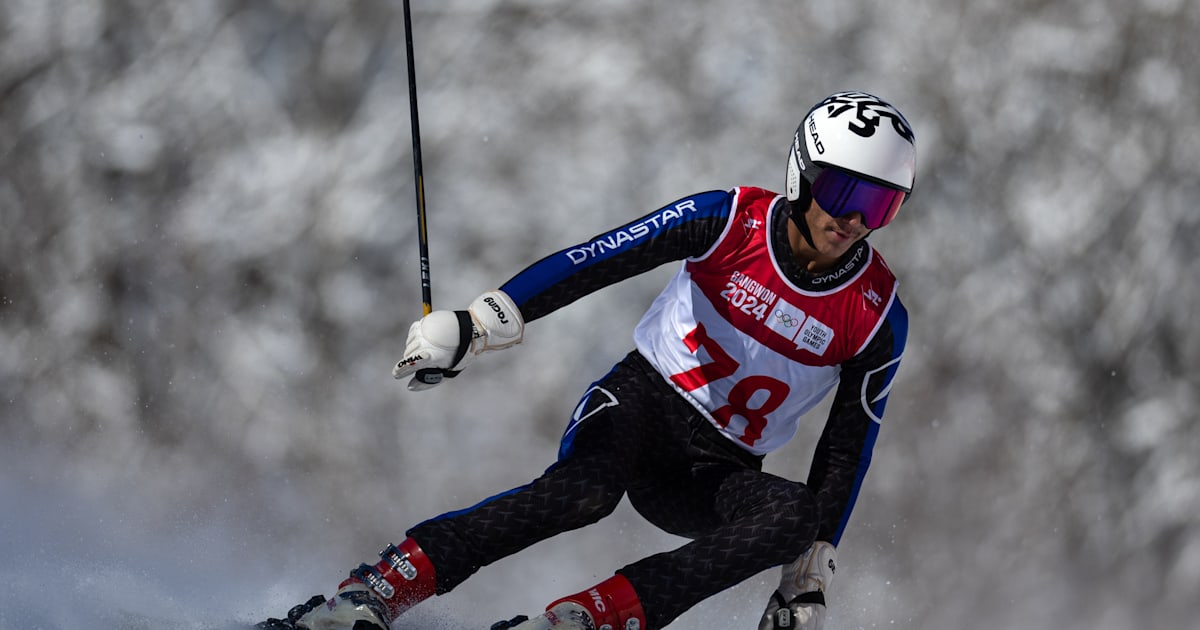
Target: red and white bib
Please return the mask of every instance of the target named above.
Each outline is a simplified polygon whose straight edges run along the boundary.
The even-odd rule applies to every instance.
[[[774,212],[787,212],[781,196],[758,188],[735,189],[734,209],[721,237],[707,253],[687,260],[647,311],[634,332],[636,347],[679,392],[708,417],[718,429],[752,453],[763,455],[782,446],[795,434],[801,416],[819,403],[838,382],[841,364],[862,350],[875,334],[896,291],[897,281],[880,256],[869,246],[858,251],[869,259],[843,268],[850,277],[825,276],[831,288],[805,291],[787,279],[778,267],[769,232]]]

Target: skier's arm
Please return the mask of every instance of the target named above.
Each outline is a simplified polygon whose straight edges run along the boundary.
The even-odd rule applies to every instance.
[[[733,191],[711,191],[686,197],[587,241],[558,251],[530,265],[500,287],[518,306],[526,322],[534,320],[602,288],[647,271],[665,263],[703,254],[717,241],[732,212]]]
[[[842,366],[841,378],[825,428],[816,448],[808,480],[809,487],[816,493],[821,512],[821,521],[817,539],[837,545],[848,521],[867,471],[889,393],[906,341],[908,322],[907,313],[897,296],[888,310],[878,331],[862,351]]]
[[[759,625],[760,630],[787,628],[798,630],[818,630],[823,627],[826,614],[825,595],[834,577],[838,543],[852,510],[868,466],[889,391],[905,345],[907,330],[907,314],[897,296],[889,307],[879,329],[861,352],[843,365],[841,379],[829,417],[815,453],[807,484],[816,494],[822,515],[816,542],[793,562],[783,567],[780,584],[769,600]]]
[[[444,377],[453,377],[482,352],[514,346],[524,338],[524,324],[599,289],[667,262],[703,254],[718,240],[731,215],[734,192],[713,191],[686,197],[586,242],[562,250],[544,258],[517,274],[498,290],[485,292],[464,311],[435,311],[410,326],[404,358],[392,369],[394,378],[412,377],[407,387],[412,390],[428,389],[440,383]]]

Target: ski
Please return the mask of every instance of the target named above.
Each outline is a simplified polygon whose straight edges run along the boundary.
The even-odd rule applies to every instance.
[[[518,616],[506,621],[500,621],[495,623],[490,626],[489,630],[508,630],[516,627],[523,622],[528,621],[528,617],[523,615]]]

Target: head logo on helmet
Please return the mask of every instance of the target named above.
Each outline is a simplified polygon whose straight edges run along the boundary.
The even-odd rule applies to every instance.
[[[915,181],[915,138],[912,128],[901,112],[879,97],[863,92],[840,92],[829,96],[811,109],[795,133],[788,160],[786,195],[789,200],[807,205],[809,199],[815,199],[824,210],[835,217],[859,211],[865,223],[873,229],[886,225],[895,215]]]

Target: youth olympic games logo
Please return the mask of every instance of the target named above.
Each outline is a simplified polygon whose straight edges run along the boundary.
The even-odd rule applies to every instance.
[[[786,328],[793,328],[799,325],[800,321],[789,313],[787,313],[777,308],[774,312],[774,317],[778,324]]]

